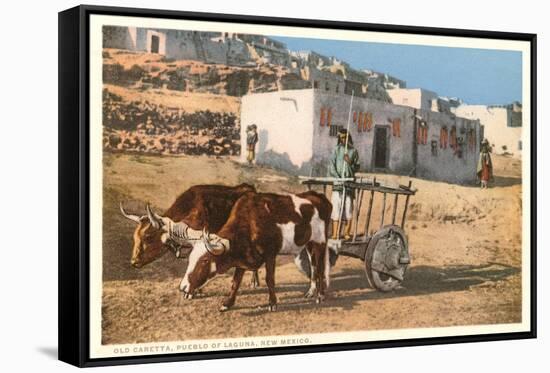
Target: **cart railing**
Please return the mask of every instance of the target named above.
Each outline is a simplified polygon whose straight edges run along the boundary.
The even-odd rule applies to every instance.
[[[409,202],[410,196],[416,194],[416,189],[412,189],[412,181],[408,181],[408,185],[403,185],[399,184],[394,186],[385,185],[376,180],[376,177],[371,179],[363,178],[351,179],[353,178],[342,179],[327,177],[300,177],[302,184],[307,186],[309,191],[314,186],[322,186],[324,195],[327,193],[327,186],[343,185],[345,189],[353,193],[356,198],[357,203],[354,204],[352,214],[352,222],[354,229],[351,243],[360,242],[366,242],[369,237],[369,231],[375,196],[375,192],[383,195],[380,225],[381,229],[384,225],[387,195],[394,195],[391,222],[395,225],[398,205],[400,196],[405,196],[405,204],[401,220],[401,228],[404,228]],[[365,191],[370,194],[367,210],[367,216],[364,227],[364,235],[360,241],[357,238],[358,223]],[[339,216],[338,227],[341,227],[342,214]],[[339,240],[340,230],[339,228],[337,234]]]

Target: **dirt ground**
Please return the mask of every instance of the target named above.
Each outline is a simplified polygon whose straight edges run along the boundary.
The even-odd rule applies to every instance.
[[[509,323],[521,321],[521,175],[520,162],[509,157],[493,156],[496,179],[489,190],[416,179],[411,179],[418,192],[412,199],[405,229],[408,234],[412,262],[401,287],[390,293],[382,293],[368,287],[363,262],[341,256],[331,273],[331,292],[328,300],[319,306],[301,296],[309,285],[288,257],[281,257],[275,273],[279,306],[276,312],[266,312],[267,293],[261,268],[261,288],[251,289],[248,285],[249,273],[245,278],[234,308],[226,313],[218,313],[219,304],[230,288],[231,274],[219,276],[207,284],[201,296],[190,300],[184,300],[177,288],[186,268],[186,260],[176,260],[171,253],[140,269],[131,268],[130,261],[134,223],[123,218],[118,211],[118,201],[124,201],[128,210],[144,213],[144,203],[148,201],[159,210],[167,208],[179,194],[194,184],[216,183],[230,185],[246,182],[254,184],[259,191],[296,192],[305,190],[295,178],[267,168],[241,166],[233,160],[202,157],[162,157],[105,153],[104,161],[103,320],[103,344],[168,341],[194,339],[424,327]],[[378,179],[390,183],[407,183],[409,178],[379,174]],[[373,216],[380,215],[381,204],[376,200]],[[388,202],[386,220],[390,218],[392,205]],[[379,222],[375,221],[370,226],[378,227]],[[358,226],[363,227],[364,215]]]

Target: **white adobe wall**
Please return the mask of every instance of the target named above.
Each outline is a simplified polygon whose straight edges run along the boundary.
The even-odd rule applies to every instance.
[[[388,130],[389,157],[388,162],[388,169],[394,173],[407,174],[414,169],[411,156],[413,144],[411,138],[413,134],[412,117],[413,109],[401,106],[393,105],[380,101],[354,97],[350,127],[350,133],[353,139],[354,147],[358,150],[361,171],[369,172],[374,170],[374,163],[373,146],[375,126],[385,126]],[[351,95],[339,95],[323,92],[323,90],[316,90],[314,110],[314,160],[316,176],[325,176],[327,172],[327,164],[336,145],[337,141],[336,137],[329,136],[330,128],[325,126],[320,126],[320,118],[321,108],[330,108],[332,113],[332,124],[347,127],[349,108]],[[366,113],[370,112],[373,116],[373,128],[369,131],[359,131],[358,124],[353,122],[353,112],[357,112],[357,119],[360,112]],[[401,118],[401,137],[392,136],[390,119]]]
[[[136,27],[112,26],[103,26],[103,48],[112,48],[130,50],[136,50],[135,35],[136,31]]]
[[[205,51],[206,57],[206,61],[204,61],[208,63],[227,64],[227,56],[228,48],[226,44],[222,42],[214,42],[207,40],[203,41],[203,47]]]
[[[393,104],[407,106],[418,109],[431,110],[432,108],[432,100],[438,97],[436,93],[424,89],[418,88],[406,89],[408,88],[397,88],[393,89],[388,89],[387,92],[392,100]]]
[[[417,177],[454,183],[471,183],[476,181],[477,160],[479,152],[480,127],[478,123],[451,115],[427,110],[416,110],[411,108],[363,98],[354,98],[352,109],[352,119],[350,125],[350,131],[359,154],[361,171],[374,172],[374,135],[376,127],[386,127],[389,157],[386,172],[405,175],[416,175]],[[336,144],[336,138],[329,136],[330,129],[319,125],[321,107],[330,107],[332,111],[332,124],[346,127],[351,96],[328,94],[317,89],[314,108],[314,153],[313,160],[315,175],[322,176],[326,175],[328,161]],[[444,149],[439,148],[441,126],[447,126],[449,134],[453,125],[457,127],[457,137],[463,137],[464,143],[460,158],[449,145]],[[358,125],[353,122],[353,114],[355,112],[371,112],[373,116],[373,127],[369,132],[358,131]],[[428,134],[426,144],[416,144],[415,114],[428,122]],[[476,144],[472,149],[468,146],[466,134],[471,127],[476,131]],[[397,118],[401,120],[400,137],[393,136],[391,121]],[[432,153],[431,142],[436,141],[436,152]],[[416,165],[413,157],[416,148]]]
[[[142,28],[135,28],[135,50],[139,51],[143,51],[147,52],[147,33],[148,29]],[[134,31],[131,32],[134,33]]]
[[[493,148],[493,152],[497,154],[501,154],[506,152],[510,153],[515,157],[521,157],[521,151],[519,148],[519,144],[522,134],[522,127],[508,127],[511,120],[511,111],[505,108],[493,108],[483,105],[461,105],[455,109],[455,114],[460,117],[472,119],[478,119],[484,127],[484,134]],[[507,147],[505,151],[503,147]]]
[[[359,154],[360,170],[367,172],[381,171],[374,168],[374,145],[375,127],[387,127],[388,158],[386,172],[405,175],[415,175],[422,178],[457,183],[471,183],[476,181],[476,169],[479,152],[480,126],[478,122],[456,117],[449,114],[416,109],[363,98],[354,98],[350,128],[355,147]],[[330,135],[330,127],[320,125],[321,108],[332,109],[331,125],[346,127],[347,123],[351,96],[340,94],[328,93],[322,90],[303,89],[246,95],[242,98],[241,115],[241,161],[246,163],[246,127],[254,123],[258,126],[259,142],[256,148],[258,163],[272,166],[295,174],[319,176],[327,176],[329,160],[337,142],[337,138]],[[442,126],[446,126],[450,137],[451,127],[456,126],[457,137],[463,137],[462,155],[460,157],[449,145],[444,149],[440,148],[440,131]],[[369,131],[359,131],[358,124],[353,122],[353,112],[373,113],[373,128]],[[415,117],[418,115],[428,123],[428,135],[426,144],[416,144]],[[393,135],[391,121],[397,118],[401,120],[400,137]],[[476,134],[476,140],[473,148],[468,147],[467,130],[473,128]],[[432,141],[435,141],[436,151],[432,152]]]
[[[343,93],[345,89],[345,81],[343,76],[337,74],[322,70],[320,70],[315,67],[306,67],[306,71],[308,72],[307,80],[308,80],[321,91],[336,93]]]
[[[455,183],[472,183],[476,181],[477,177],[477,163],[479,155],[479,147],[481,135],[481,130],[478,123],[470,120],[456,117],[452,115],[426,110],[421,110],[416,112],[421,118],[427,122],[428,129],[427,144],[417,144],[417,157],[416,176],[433,180],[440,180]],[[450,135],[452,127],[456,127],[457,138],[462,137],[464,142],[462,149],[462,153],[460,157],[448,144],[446,148],[440,148],[440,131],[443,126],[447,127],[450,141]],[[475,147],[470,148],[467,139],[467,131],[472,128],[476,131]],[[431,141],[435,141],[437,146],[436,155],[432,154]]]
[[[196,47],[192,37],[192,31],[183,31],[167,30],[166,51],[166,57],[174,59],[189,59],[194,60],[198,59],[196,51]]]
[[[422,89],[421,90],[421,102],[420,109],[433,111],[433,101],[436,100],[437,102],[438,95],[434,92],[428,90]]]
[[[258,164],[267,164],[293,173],[308,174],[312,155],[313,131],[312,127],[313,119],[313,90],[292,90],[246,95],[242,97],[241,106],[241,161],[246,163],[246,127],[251,124],[257,124],[259,140],[256,146],[256,159]]]
[[[238,40],[224,39],[212,40],[206,37],[200,37],[200,35],[193,35],[193,31],[184,31],[166,30],[166,56],[175,59],[187,59],[203,61],[209,63],[243,65],[250,61],[250,57],[247,47],[242,41]]]
[[[152,40],[152,36],[157,36],[159,39],[159,47],[158,54],[165,55],[166,55],[166,32],[164,32],[153,30],[147,30],[146,37],[146,49],[150,54],[151,52]]]

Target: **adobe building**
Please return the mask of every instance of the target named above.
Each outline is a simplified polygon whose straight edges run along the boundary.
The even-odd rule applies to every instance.
[[[160,54],[172,59],[188,59],[202,61],[208,63],[214,63],[238,66],[252,66],[256,65],[245,42],[239,38],[237,34],[217,32],[202,32],[183,30],[159,29],[142,28],[138,27],[103,26],[103,47]]]
[[[497,154],[511,154],[513,157],[520,158],[522,151],[522,109],[519,103],[514,103],[509,105],[503,106],[471,105],[462,105],[453,110],[457,116],[472,119],[477,119],[484,127],[484,134],[492,147],[492,151]]]
[[[454,183],[474,183],[477,178],[476,172],[482,128],[479,121],[456,117],[452,114],[408,107],[362,97],[354,97],[351,114],[350,132],[359,155],[361,172],[386,172]],[[337,142],[336,135],[339,129],[346,128],[351,99],[350,95],[322,89],[301,89],[243,95],[241,106],[241,161],[246,162],[246,127],[251,124],[257,124],[259,141],[256,147],[256,163],[274,167],[297,175],[327,176],[329,160]]]
[[[440,97],[437,93],[421,88],[390,87],[387,92],[394,104],[412,107],[412,108],[428,110],[439,112],[452,113],[456,107],[462,104],[461,100],[456,98]]]
[[[397,105],[401,105],[408,106],[418,109],[431,110],[434,108],[434,100],[437,101],[438,95],[434,92],[425,89],[419,88],[397,88],[395,89],[389,89],[387,92],[391,98],[393,103]]]
[[[253,58],[260,59],[262,63],[269,63],[284,66],[290,66],[290,54],[285,44],[270,38],[262,35],[242,34],[238,34],[238,38],[249,45],[252,53],[254,54]]]

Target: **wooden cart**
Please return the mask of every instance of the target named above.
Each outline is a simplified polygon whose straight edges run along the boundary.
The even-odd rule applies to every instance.
[[[345,193],[352,193],[355,201],[352,213],[353,234],[351,238],[347,240],[339,237],[328,240],[331,256],[331,265],[335,263],[338,256],[343,255],[360,259],[364,262],[368,281],[370,286],[384,292],[391,291],[401,284],[410,261],[408,242],[404,228],[410,197],[415,195],[416,190],[412,188],[412,182],[409,181],[408,185],[389,186],[383,185],[374,179],[368,180],[362,178],[355,180],[336,180],[329,178],[304,178],[300,181],[310,189],[316,186],[322,187],[325,194],[327,193],[327,186],[337,183],[343,184]],[[371,226],[371,220],[375,198],[382,198],[382,208],[380,212],[380,225],[376,228]],[[366,218],[362,235],[358,233],[359,219],[362,208],[366,208]],[[310,276],[309,265],[302,265],[303,261],[297,259],[296,264],[306,275]],[[391,219],[386,223],[386,203],[391,203]],[[398,207],[401,200],[404,205],[401,216],[397,216]],[[363,204],[364,197],[368,197],[368,204]],[[340,214],[339,227],[341,224],[342,214]]]

